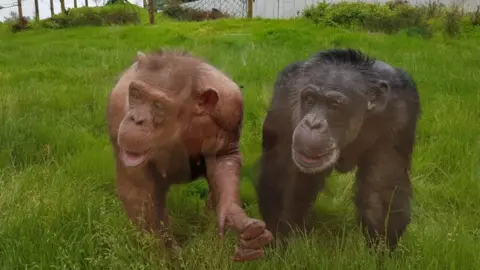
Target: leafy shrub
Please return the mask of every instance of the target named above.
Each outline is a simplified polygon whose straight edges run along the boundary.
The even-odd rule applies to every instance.
[[[342,2],[334,4],[322,3],[305,10],[303,16],[316,22],[324,22],[328,25],[335,25],[353,27],[358,26],[371,31],[380,31],[388,33],[394,33],[404,28],[414,27],[422,29],[428,26],[422,17],[422,13],[417,10],[413,7],[401,1],[396,1],[385,4],[354,2]]]
[[[13,33],[14,33],[25,30],[30,28],[29,23],[29,22],[26,17],[21,17],[15,22],[11,25],[11,29]]]
[[[445,12],[444,21],[444,33],[448,35],[449,36],[457,36],[460,32],[460,26],[459,21],[462,17],[459,11],[458,6],[454,5],[452,9]]]
[[[206,11],[198,9],[183,6],[176,4],[167,5],[163,6],[163,13],[169,17],[177,20],[186,21],[197,21],[212,20],[229,17],[227,14],[223,13],[219,10],[214,8],[210,11]]]
[[[69,9],[66,14],[62,13],[56,15],[41,22],[41,26],[48,28],[64,28],[80,26],[97,26],[112,25],[135,24],[140,22],[140,8],[131,4],[113,4],[100,7],[84,7],[73,9]]]
[[[472,25],[476,26],[480,26],[480,6],[479,4],[476,8],[476,10],[470,14],[470,18]]]
[[[405,0],[394,0],[384,4],[357,2],[343,2],[331,4],[325,2],[317,4],[308,8],[303,11],[303,16],[308,19],[316,23],[322,23],[332,26],[358,27],[369,31],[382,32],[389,34],[397,33],[401,31],[409,35],[420,35],[424,37],[430,37],[436,31],[443,33],[449,36],[456,36],[464,30],[471,31],[467,24],[475,25],[475,13],[471,14],[469,18],[465,16],[459,11],[458,7],[450,9],[446,8],[443,4],[435,2],[431,2],[427,5],[421,6],[415,6],[411,5]],[[480,7],[477,13],[480,22]]]

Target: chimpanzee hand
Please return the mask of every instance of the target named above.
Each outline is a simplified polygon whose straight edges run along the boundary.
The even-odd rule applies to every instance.
[[[224,227],[235,229],[238,235],[238,241],[235,253],[232,259],[235,261],[246,261],[258,259],[264,256],[264,246],[273,240],[273,237],[270,231],[266,230],[266,226],[264,222],[260,220],[249,218],[241,207],[234,202],[220,202],[218,205],[218,226],[220,237],[223,238],[224,232]]]

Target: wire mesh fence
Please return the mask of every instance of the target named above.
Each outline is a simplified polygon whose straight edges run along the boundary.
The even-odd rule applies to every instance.
[[[184,3],[183,2],[182,6],[189,7],[205,11],[219,11],[223,13],[233,17],[247,17],[248,13],[248,0],[198,0],[190,2]]]

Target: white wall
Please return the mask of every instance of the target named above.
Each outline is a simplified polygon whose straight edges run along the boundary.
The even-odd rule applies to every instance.
[[[289,18],[296,17],[298,12],[301,14],[302,10],[311,5],[316,3],[323,2],[323,0],[255,0],[253,8],[253,17],[274,18]],[[440,0],[439,2],[449,5],[453,2],[461,4],[463,2],[465,9],[475,9],[477,5],[480,5],[480,0]],[[429,2],[429,0],[408,0],[412,4],[425,4]],[[356,0],[328,0],[325,2],[331,3],[335,3],[343,1],[356,2]],[[373,2],[384,3],[389,0],[366,0],[363,2]]]

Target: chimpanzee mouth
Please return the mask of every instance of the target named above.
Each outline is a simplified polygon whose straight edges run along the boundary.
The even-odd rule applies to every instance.
[[[314,169],[322,169],[331,165],[335,161],[337,154],[337,147],[333,147],[318,155],[314,156],[308,155],[293,148],[293,159],[299,166],[309,170]]]
[[[144,163],[149,157],[149,152],[151,151],[146,151],[142,153],[134,152],[123,149],[121,151],[121,158],[123,162],[126,167],[135,167],[140,165]]]

